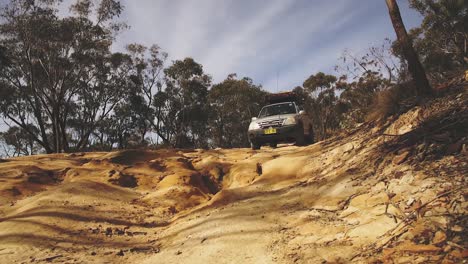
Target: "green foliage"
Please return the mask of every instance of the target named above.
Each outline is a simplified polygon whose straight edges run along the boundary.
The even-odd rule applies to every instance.
[[[120,14],[121,10],[120,4],[112,0],[100,1],[95,10],[91,10],[91,5],[83,1],[72,9],[77,16],[59,18],[56,7],[61,1],[39,1],[13,0],[1,12],[2,17],[0,46],[4,47],[12,62],[0,71],[0,94],[10,94],[0,98],[0,109],[4,116],[26,132],[49,153],[82,149],[88,144],[89,138],[99,122],[108,116],[122,97],[125,80],[124,71],[121,64],[112,63],[112,55],[109,50],[115,32],[119,27],[112,24],[112,19]],[[98,21],[93,23],[92,14],[97,14]]]
[[[410,35],[413,39],[413,43],[416,50],[419,54],[422,63],[431,79],[439,82],[452,75],[466,70],[468,63],[468,1],[464,0],[410,0],[410,5],[415,9],[424,17],[421,26],[410,30]],[[396,55],[401,56],[401,50],[398,43],[394,42],[394,50]]]
[[[177,148],[200,147],[207,147],[208,143],[207,138],[208,133],[207,124],[209,112],[209,107],[207,102],[208,90],[211,84],[211,77],[203,72],[203,66],[196,62],[191,58],[187,58],[182,61],[180,60],[175,61],[172,65],[164,70],[164,75],[165,89],[158,92],[154,97],[154,101],[153,105],[157,114],[158,122],[156,129],[157,134],[166,142]]]
[[[38,152],[40,148],[36,143],[33,137],[24,130],[16,126],[12,126],[5,132],[0,132],[0,140],[11,148],[2,150],[8,155],[13,156],[28,155],[32,155]],[[31,131],[38,132],[35,127],[30,125],[29,128]]]
[[[209,92],[208,101],[211,107],[209,123],[210,129],[210,137],[214,146],[223,148],[242,147],[250,146],[246,132],[250,123],[251,117],[257,116],[262,106],[265,105],[266,92],[261,89],[261,86],[255,85],[251,79],[246,77],[237,80],[235,74],[230,74],[224,81],[213,86]]]
[[[303,83],[303,87],[309,91],[311,93],[317,92],[320,93],[325,90],[329,90],[334,82],[336,81],[336,77],[331,75],[327,75],[322,72],[318,72],[317,74],[313,75],[312,75]]]
[[[295,87],[293,91],[297,94],[299,103],[309,114],[313,120],[313,128],[315,137],[320,140],[326,138],[331,135],[333,131],[337,130],[340,126],[341,105],[338,97],[336,94],[338,89],[337,85],[337,78],[332,75],[325,74],[321,71],[316,74],[311,76],[303,82],[303,87]]]

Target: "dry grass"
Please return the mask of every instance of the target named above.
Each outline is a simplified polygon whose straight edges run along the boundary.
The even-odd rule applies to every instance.
[[[407,83],[398,84],[391,87],[376,94],[369,112],[366,118],[366,121],[374,121],[383,120],[390,116],[401,113],[409,109],[417,103],[416,97],[414,83],[410,82],[405,82]]]

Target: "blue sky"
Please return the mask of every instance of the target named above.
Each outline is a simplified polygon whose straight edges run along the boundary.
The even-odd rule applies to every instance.
[[[282,90],[287,90],[302,84],[307,77],[319,71],[335,74],[333,67],[339,63],[338,59],[346,48],[354,54],[362,53],[368,46],[381,44],[385,38],[396,39],[389,17],[385,0],[194,0],[121,0],[125,10],[119,19],[131,27],[117,36],[113,49],[122,52],[128,43],[140,43],[148,46],[156,44],[169,54],[168,64],[173,60],[191,57],[204,66],[205,72],[211,75],[214,83],[222,81],[229,73],[237,73],[239,77],[249,77],[269,91]],[[410,8],[407,0],[397,0],[407,29],[418,26],[422,19],[418,13]],[[68,6],[76,0],[64,0],[61,9],[62,15],[68,11]],[[3,6],[9,0],[0,0]]]
[[[126,44],[135,42],[147,45],[157,44],[165,51],[169,53],[169,61],[191,57],[204,66],[204,70],[213,77],[213,82],[221,82],[229,73],[237,73],[239,77],[248,76],[268,90],[275,91],[278,83],[278,90],[286,90],[302,84],[308,76],[319,71],[334,73],[333,68],[345,48],[357,54],[372,45],[378,45],[387,37],[395,40],[395,36],[384,0],[186,0],[124,0],[125,10],[121,19],[129,24],[130,28],[118,36],[114,49],[121,51]],[[399,0],[399,5],[407,29],[420,25],[421,19],[418,13],[410,9],[406,0]]]

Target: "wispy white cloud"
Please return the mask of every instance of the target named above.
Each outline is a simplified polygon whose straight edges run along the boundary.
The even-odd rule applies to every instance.
[[[207,70],[211,70],[216,80],[221,76],[235,69],[239,69],[238,65],[243,65],[247,61],[251,61],[257,57],[265,40],[265,36],[271,33],[270,29],[273,22],[279,18],[291,7],[294,2],[292,1],[277,0],[272,2],[263,9],[259,10],[257,14],[243,21],[238,21],[233,25],[219,35],[214,38],[212,44],[207,47],[203,52],[200,58],[201,61],[205,61]]]
[[[202,64],[206,72],[212,75],[215,82],[219,82],[230,73],[252,77],[255,82],[264,84],[265,89],[276,90],[276,77],[278,73],[280,89],[287,89],[301,84],[307,76],[318,70],[330,71],[345,48],[362,50],[372,42],[382,41],[384,37],[393,37],[384,1],[366,0],[359,1],[349,0],[317,1],[299,0],[295,1],[275,0],[195,0],[178,0],[166,1],[142,0],[136,1],[124,0],[125,10],[123,18],[132,27],[119,36],[115,49],[122,49],[127,43],[136,42],[148,45],[158,44],[168,53],[170,60],[181,59],[190,56]],[[415,14],[408,12],[407,4],[403,3],[403,16]]]

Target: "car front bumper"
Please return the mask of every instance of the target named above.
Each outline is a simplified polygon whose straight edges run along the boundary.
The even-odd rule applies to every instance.
[[[290,125],[288,126],[276,127],[276,134],[265,134],[265,129],[261,129],[251,130],[248,131],[248,137],[250,142],[254,142],[258,144],[272,143],[285,142],[291,142],[295,141],[298,134],[299,133],[297,125]]]

